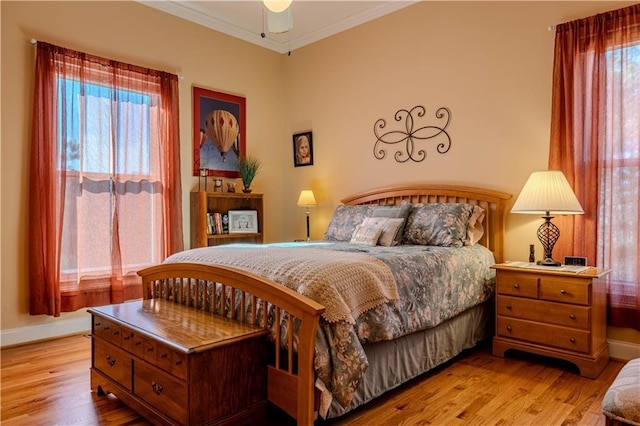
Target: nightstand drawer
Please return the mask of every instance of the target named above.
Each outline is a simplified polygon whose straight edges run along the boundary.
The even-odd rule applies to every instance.
[[[536,298],[538,297],[538,277],[532,274],[512,272],[504,272],[497,275],[497,292],[500,294],[504,294],[523,297]]]
[[[534,322],[499,316],[497,320],[497,335],[512,339],[516,339],[538,344],[560,348],[585,353],[589,352],[589,343],[590,333],[586,331],[558,326],[535,323]]]
[[[555,301],[564,303],[568,303],[586,305],[590,304],[589,296],[591,287],[590,280],[585,280],[562,277],[555,277],[545,276],[540,278],[540,299]]]
[[[591,309],[587,307],[536,300],[501,295],[497,295],[497,315],[512,317],[551,324],[561,325],[569,327],[579,328],[585,330],[589,330]]]
[[[132,360],[131,356],[121,349],[96,337],[93,341],[93,366],[117,382],[129,391],[131,390]]]

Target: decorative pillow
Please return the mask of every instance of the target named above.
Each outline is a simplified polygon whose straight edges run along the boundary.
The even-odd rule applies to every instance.
[[[473,210],[473,205],[461,203],[433,203],[429,204],[415,204],[407,220],[405,227],[403,239],[404,244],[458,247],[462,247],[467,237],[467,232],[469,219]]]
[[[357,205],[353,206],[345,205],[339,205],[336,208],[324,236],[324,240],[337,241],[350,241],[357,226],[361,224],[366,217],[370,217],[377,205]]]
[[[365,218],[361,226],[368,227],[380,228],[382,232],[378,241],[377,242],[378,245],[387,246],[395,245],[395,240],[406,220],[402,218],[374,217]]]
[[[403,234],[404,226],[412,208],[412,204],[402,200],[401,206],[380,206],[375,209],[370,217],[397,218],[402,218],[403,221],[390,245],[397,245],[401,243]],[[379,242],[380,245],[389,245],[387,244],[382,244]],[[383,233],[383,238],[385,237],[385,233]]]
[[[374,246],[376,245],[383,231],[383,229],[379,227],[372,226],[358,225],[350,241],[352,243]]]
[[[477,205],[474,205],[468,224],[467,237],[464,244],[467,246],[473,246],[480,240],[484,233],[484,229],[483,222],[485,214],[485,209]]]

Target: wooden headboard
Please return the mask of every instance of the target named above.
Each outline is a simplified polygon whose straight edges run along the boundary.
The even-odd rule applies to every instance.
[[[497,263],[504,262],[504,246],[506,207],[506,202],[511,198],[511,194],[485,189],[472,187],[440,184],[417,184],[413,185],[400,185],[375,189],[344,198],[341,202],[348,205],[373,204],[400,205],[402,201],[413,203],[467,203],[482,206],[485,210],[485,216],[482,223],[485,231],[479,243],[491,250]]]

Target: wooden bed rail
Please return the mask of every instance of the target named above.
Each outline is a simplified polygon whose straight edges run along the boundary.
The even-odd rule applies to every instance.
[[[280,335],[280,326],[274,326],[275,334],[273,361],[268,367],[268,399],[296,419],[299,425],[312,425],[315,418],[314,354],[316,333],[320,318],[325,309],[322,305],[288,288],[253,274],[228,267],[188,263],[168,263],[147,268],[137,272],[143,279],[143,299],[161,298],[253,325],[268,328],[267,304],[272,305],[274,314],[273,324],[279,324],[284,315],[288,316],[289,326],[286,338]],[[293,328],[294,318],[300,322],[296,354],[297,368],[294,368],[294,355]],[[258,303],[262,303],[263,316],[257,315]]]

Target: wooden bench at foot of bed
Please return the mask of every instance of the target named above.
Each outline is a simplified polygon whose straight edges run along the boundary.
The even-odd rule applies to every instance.
[[[299,425],[311,425],[316,417],[316,407],[315,374],[313,369],[315,337],[320,317],[325,310],[323,306],[285,287],[255,275],[228,267],[181,263],[170,263],[147,268],[138,272],[142,278],[144,299],[164,299],[210,313],[267,329],[268,315],[258,315],[259,304],[266,313],[269,305],[273,305],[273,324],[279,324],[284,315],[299,320],[298,344],[294,351],[293,333],[287,333],[286,338],[280,335],[280,327],[275,327],[274,352],[268,367],[268,400],[296,419]],[[213,282],[217,290],[213,292]]]

